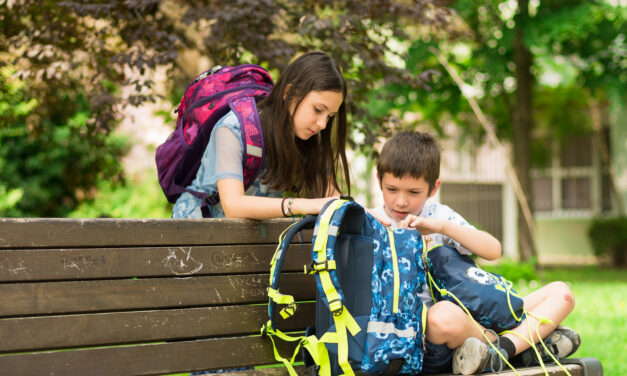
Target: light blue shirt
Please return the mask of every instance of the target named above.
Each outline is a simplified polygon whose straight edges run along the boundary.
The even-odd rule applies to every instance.
[[[239,121],[234,113],[230,111],[216,123],[210,137],[209,142],[202,157],[200,166],[195,178],[187,188],[194,191],[208,193],[217,192],[217,181],[226,178],[237,179],[243,182],[242,155],[243,146]],[[202,218],[201,206],[202,200],[185,191],[174,204],[172,218]],[[270,197],[281,197],[281,192],[270,190],[267,185],[261,183],[261,172],[254,182],[246,191],[246,195]],[[209,207],[211,216],[216,218],[225,216],[221,203]]]

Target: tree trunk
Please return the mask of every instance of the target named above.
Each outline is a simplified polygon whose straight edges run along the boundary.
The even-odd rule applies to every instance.
[[[515,108],[513,112],[513,141],[514,163],[521,187],[525,193],[530,207],[533,208],[532,202],[532,196],[529,171],[531,166],[531,133],[533,128],[532,101],[533,77],[531,72],[532,56],[528,48],[524,43],[523,37],[525,28],[529,23],[529,17],[528,10],[529,0],[518,0],[518,12],[515,25],[514,58],[516,69],[517,88]],[[533,241],[535,233],[532,235],[523,215],[523,212],[519,205],[518,231],[519,235],[519,256],[523,262],[534,256],[538,255]]]

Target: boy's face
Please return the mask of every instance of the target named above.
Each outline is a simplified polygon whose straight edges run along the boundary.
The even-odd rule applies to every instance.
[[[399,178],[390,173],[384,173],[380,180],[381,189],[383,193],[384,205],[384,209],[391,218],[398,222],[402,220],[410,214],[417,215],[421,212],[428,198],[435,195],[440,185],[440,179],[436,180],[434,189],[430,192],[429,189],[429,184],[423,177],[419,178],[415,178],[409,175]]]

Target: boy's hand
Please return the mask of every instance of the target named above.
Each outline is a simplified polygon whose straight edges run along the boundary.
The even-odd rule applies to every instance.
[[[405,219],[399,222],[399,227],[404,228],[414,228],[419,231],[423,235],[427,235],[433,233],[443,233],[443,229],[446,221],[440,219],[432,218],[419,217],[414,215],[408,215]]]
[[[373,210],[369,209],[365,209],[366,211],[367,212],[380,222],[382,225],[386,226],[390,226],[392,223],[385,219],[377,215]]]

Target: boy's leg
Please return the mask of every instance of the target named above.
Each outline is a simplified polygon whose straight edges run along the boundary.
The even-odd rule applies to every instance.
[[[484,340],[483,333],[485,329],[479,324],[479,328],[464,311],[454,303],[447,301],[440,301],[433,305],[427,312],[426,334],[427,340],[436,345],[446,344],[448,348],[454,349],[462,345],[464,341],[469,337],[474,337]],[[497,338],[491,333],[488,333],[488,338],[492,341]]]
[[[563,327],[559,330],[555,330],[557,326],[574,308],[574,298],[568,286],[562,282],[554,282],[543,287],[524,298],[525,309],[539,318],[548,318],[554,322],[540,324],[540,339],[537,334],[537,325],[538,321],[535,317],[530,315],[517,327],[511,330],[519,335],[508,333],[499,337],[500,346],[498,350],[506,359],[510,360],[517,354],[528,355],[529,351],[523,352],[530,347],[529,343],[520,337],[531,339],[536,343],[550,334],[549,340],[565,342],[561,345],[553,343],[554,347],[553,351],[559,350],[557,357],[564,357],[575,351],[579,345],[579,336],[571,329]],[[501,365],[499,354],[491,347],[485,344],[483,336],[473,336],[465,341],[462,346],[455,351],[453,362],[453,372],[468,375],[488,369],[498,369]],[[532,336],[529,335],[529,328],[531,328]]]
[[[449,301],[441,301],[436,303],[428,309],[427,313],[426,332],[426,353],[424,358],[422,374],[428,374],[449,373],[452,369],[453,357],[454,349],[462,345],[466,338],[474,336],[481,336],[481,331],[484,328],[479,329],[461,308]],[[495,338],[493,335],[491,339]]]
[[[530,347],[529,343],[522,338],[530,339],[535,343],[546,337],[555,330],[560,323],[564,320],[574,307],[574,297],[568,285],[562,282],[553,282],[545,286],[528,295],[523,298],[525,309],[533,315],[527,315],[527,317],[519,326],[511,330],[519,335],[509,333],[503,335],[514,343],[516,350],[516,355]],[[540,335],[539,339],[537,334],[538,322],[537,318],[549,318],[553,323],[541,323],[539,329]],[[528,333],[531,328],[532,338]]]

